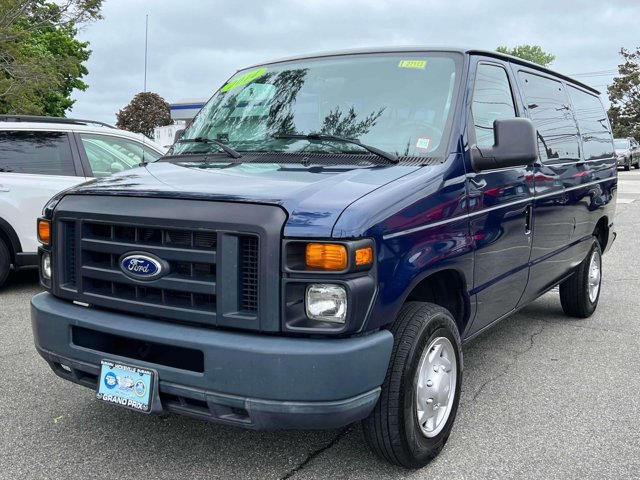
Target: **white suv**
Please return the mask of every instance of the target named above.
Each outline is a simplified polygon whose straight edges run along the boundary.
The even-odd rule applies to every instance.
[[[143,162],[152,162],[164,155],[165,149],[142,135],[130,133],[100,122],[59,118],[24,116],[0,115],[0,287],[5,281],[12,265],[16,269],[37,266],[36,220],[46,202],[55,194],[65,189],[93,178],[105,176],[137,166]]]

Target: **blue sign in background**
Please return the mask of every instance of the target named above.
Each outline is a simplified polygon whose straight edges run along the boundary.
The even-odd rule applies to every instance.
[[[137,402],[149,406],[152,386],[152,372],[145,369],[120,364],[116,362],[106,361],[102,360],[101,370],[99,378],[98,395],[104,397],[110,395]],[[146,410],[130,406],[130,408],[143,411],[150,411],[149,407]],[[117,402],[108,402],[117,404]]]

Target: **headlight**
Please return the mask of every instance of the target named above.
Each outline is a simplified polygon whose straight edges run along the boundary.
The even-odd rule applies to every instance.
[[[338,323],[345,323],[347,310],[347,294],[344,286],[329,284],[312,284],[307,287],[305,305],[307,317],[314,320]]]
[[[46,279],[48,280],[52,278],[51,260],[50,254],[46,252],[42,254],[41,266],[42,276]]]

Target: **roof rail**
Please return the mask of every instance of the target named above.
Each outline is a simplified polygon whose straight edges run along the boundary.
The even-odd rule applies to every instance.
[[[113,125],[98,121],[58,117],[37,116],[31,115],[0,115],[0,121],[11,122],[30,122],[41,123],[64,124],[87,125],[97,125],[115,129]]]

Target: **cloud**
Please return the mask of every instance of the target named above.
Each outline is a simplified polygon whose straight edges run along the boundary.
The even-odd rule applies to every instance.
[[[149,15],[149,35],[147,87],[171,102],[187,98],[207,98],[237,69],[271,59],[327,50],[390,45],[410,45],[459,46],[494,50],[498,45],[537,44],[557,57],[552,68],[567,74],[615,70],[620,62],[619,47],[635,48],[637,21],[640,16],[640,4],[626,0],[599,2],[544,0],[526,3],[509,0],[462,0],[455,2],[428,0],[351,0],[291,0],[249,1],[193,0],[182,2],[163,0],[111,0],[104,3],[104,19],[86,27],[80,35],[83,40],[88,40],[93,53],[87,65],[90,73],[86,79],[90,86],[86,92],[75,92],[76,103],[70,115],[111,122],[115,122],[115,113],[129,102],[135,93],[143,90],[145,13]],[[614,75],[579,78],[603,91]]]

